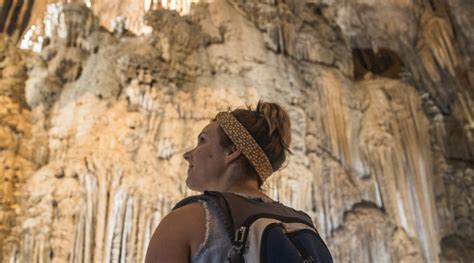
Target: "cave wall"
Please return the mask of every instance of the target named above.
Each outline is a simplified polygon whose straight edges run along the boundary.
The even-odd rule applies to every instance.
[[[0,33],[0,175],[2,187],[0,202],[0,257],[3,262],[142,262],[151,233],[162,218],[178,200],[191,193],[184,184],[186,164],[181,155],[193,146],[200,129],[219,111],[255,103],[260,99],[278,102],[288,110],[292,121],[292,155],[286,168],[272,176],[265,189],[273,198],[309,213],[338,262],[469,262],[474,256],[474,207],[472,201],[474,190],[473,49],[473,8],[468,0],[449,1],[393,0],[381,2],[365,0],[261,1],[218,0],[214,1],[173,1],[113,4],[109,1],[77,2],[49,4],[36,1],[28,22],[31,26],[22,39],[17,31]]]

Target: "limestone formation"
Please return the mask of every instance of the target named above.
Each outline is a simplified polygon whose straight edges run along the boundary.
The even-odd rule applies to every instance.
[[[21,225],[23,216],[22,209],[22,201],[25,197],[21,190],[42,162],[40,155],[47,149],[39,142],[36,149],[31,146],[38,142],[35,137],[33,125],[36,118],[28,108],[24,94],[24,84],[27,78],[27,56],[32,54],[18,50],[5,36],[0,35],[0,70],[1,74],[0,85],[0,100],[1,104],[0,111],[0,177],[2,184],[0,195],[0,241],[2,260],[9,258],[14,259],[18,250],[22,231]]]
[[[219,111],[255,103],[260,99],[277,102],[287,108],[292,121],[292,155],[286,167],[271,177],[264,189],[274,198],[308,213],[327,242],[336,262],[468,262],[474,257],[474,121],[473,10],[469,0],[443,1],[392,0],[381,2],[364,0],[257,0],[253,1],[231,0],[200,1],[188,0],[142,1],[75,1],[45,5],[51,1],[38,1],[27,22],[31,25],[21,41],[11,19],[6,19],[13,29],[0,37],[0,262],[142,262],[152,232],[177,201],[193,193],[185,186],[186,166],[183,153],[194,146],[198,133]]]

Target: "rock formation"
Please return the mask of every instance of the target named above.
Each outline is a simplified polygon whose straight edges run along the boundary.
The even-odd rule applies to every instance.
[[[186,164],[181,155],[193,146],[200,130],[219,111],[255,103],[260,99],[278,102],[287,109],[292,120],[293,152],[286,169],[277,172],[265,187],[271,197],[309,213],[338,262],[469,262],[474,256],[474,92],[474,9],[469,0],[444,1],[432,0],[390,0],[383,3],[365,0],[274,0],[150,1],[92,1],[49,4],[37,0],[28,17],[22,17],[31,27],[24,29],[8,16],[0,28],[0,105],[0,259],[4,262],[142,262],[152,231],[178,200],[191,193],[184,184]],[[10,1],[2,1],[4,13],[12,12]]]

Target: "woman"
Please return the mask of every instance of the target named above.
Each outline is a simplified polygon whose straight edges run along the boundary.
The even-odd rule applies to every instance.
[[[199,135],[197,146],[184,154],[184,158],[189,164],[186,184],[190,189],[201,192],[207,191],[230,192],[251,199],[259,200],[263,202],[273,202],[261,189],[262,184],[272,173],[280,168],[287,158],[287,154],[291,153],[289,147],[291,139],[290,121],[287,113],[277,103],[269,103],[259,101],[255,110],[247,109],[237,109],[231,112],[222,112],[217,114],[215,119],[206,126]],[[217,204],[211,201],[201,201],[188,204],[174,210],[162,220],[152,237],[148,249],[145,262],[225,262],[232,246],[231,242],[224,229],[223,223],[224,217]]]

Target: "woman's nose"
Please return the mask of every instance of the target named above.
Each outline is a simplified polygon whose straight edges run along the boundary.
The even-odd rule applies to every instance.
[[[183,158],[187,161],[189,162],[190,160],[190,154],[192,150],[188,151],[187,151],[183,154]]]

